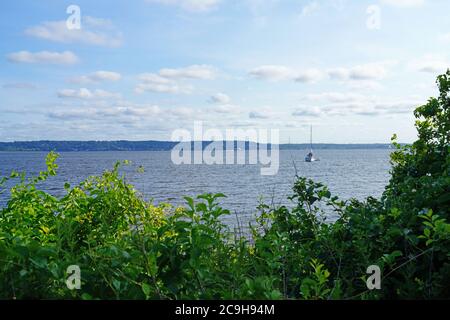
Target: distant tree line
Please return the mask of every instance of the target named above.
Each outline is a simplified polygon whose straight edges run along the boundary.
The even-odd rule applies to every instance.
[[[62,152],[87,151],[170,151],[178,142],[162,141],[76,141],[50,141],[44,140],[42,141],[26,141],[4,142],[0,142],[0,151],[40,151],[47,152],[51,151]],[[387,149],[392,145],[388,144],[315,144],[314,149]],[[309,144],[282,144],[278,146],[282,150],[303,150],[309,148]],[[203,148],[212,142],[211,141],[203,141]],[[247,141],[244,148],[249,149],[249,143]],[[235,143],[235,149],[238,148],[236,141]]]

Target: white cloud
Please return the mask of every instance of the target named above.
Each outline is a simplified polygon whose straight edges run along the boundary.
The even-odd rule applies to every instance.
[[[373,64],[369,64],[365,65],[357,66],[350,70],[350,78],[356,80],[366,80],[381,79],[385,77],[387,73],[386,69],[383,65]]]
[[[184,68],[172,69],[167,68],[159,70],[159,74],[161,77],[173,79],[194,79],[211,80],[216,77],[216,70],[212,66],[204,65],[194,65]]]
[[[379,90],[383,86],[376,80],[380,80],[387,75],[387,71],[384,66],[379,67],[378,73],[375,68],[361,66],[353,68],[339,68],[329,69],[327,72],[330,79],[342,81],[342,83],[355,90]]]
[[[292,112],[292,116],[299,117],[319,117],[322,113],[319,108],[315,107],[299,107],[301,108],[297,108]]]
[[[116,72],[106,71],[97,71],[85,76],[75,77],[69,80],[70,82],[75,83],[84,84],[97,83],[105,81],[119,81],[121,78],[121,74]]]
[[[266,65],[255,68],[248,73],[255,78],[271,81],[293,80],[297,82],[310,83],[316,82],[324,78],[324,74],[321,70],[315,69],[295,70],[295,69],[280,65]],[[392,61],[384,61],[386,62],[381,62],[359,65],[349,68],[336,68],[327,70],[326,74],[332,79],[341,80],[377,80],[385,78],[388,72],[387,68],[396,63]]]
[[[368,99],[367,101],[363,101],[347,103],[333,104],[327,106],[323,109],[327,114],[344,116],[348,115],[373,116],[377,115],[381,116],[384,115],[407,114],[412,114],[412,111],[419,105],[423,103],[423,100],[413,99],[405,99],[401,100],[395,99],[385,99],[382,101],[378,99]]]
[[[337,68],[328,70],[328,74],[331,79],[344,80],[379,80],[385,78],[387,74],[387,70],[386,66],[382,63],[372,63],[368,64],[360,65],[350,68]]]
[[[157,73],[147,73],[141,74],[138,78],[141,82],[135,87],[135,92],[139,94],[146,92],[146,91],[173,94],[190,94],[193,90],[193,86],[182,83],[178,81],[187,80],[213,80],[216,76],[217,70],[211,66],[203,65],[193,65],[183,68],[174,69],[172,68],[166,68],[162,69]]]
[[[223,93],[218,93],[216,94],[211,96],[209,101],[212,103],[221,104],[226,104],[230,103],[231,100],[229,96]]]
[[[306,70],[297,72],[294,79],[296,82],[309,83],[317,82],[323,78],[323,75],[321,71],[316,69],[308,69]]]
[[[404,8],[409,7],[418,7],[422,6],[425,2],[425,0],[381,0],[382,4],[388,5],[396,7]]]
[[[70,109],[65,111],[57,110],[48,112],[47,115],[48,117],[61,120],[70,120],[87,119],[91,120],[104,118],[106,115],[110,116],[112,113],[102,112],[96,109]]]
[[[296,109],[292,112],[292,116],[305,117],[336,116],[349,116],[353,115],[364,116],[379,116],[412,113],[416,106],[420,105],[424,100],[419,97],[411,97],[403,99],[382,98],[375,95],[371,96],[350,92],[325,92],[321,93],[304,95],[305,105]],[[308,102],[312,102],[314,105],[308,105]]]
[[[145,92],[153,92],[175,94],[189,94],[192,92],[193,88],[189,86],[180,85],[173,81],[155,74],[144,74],[139,77],[142,82],[138,84],[135,90],[136,93],[141,94]]]
[[[328,75],[329,75],[331,79],[341,80],[345,80],[349,78],[349,70],[345,68],[336,68],[328,70]]]
[[[416,71],[436,74],[437,73],[445,72],[450,66],[450,61],[444,57],[436,55],[429,54],[420,59],[413,60],[409,63],[410,68]]]
[[[147,0],[147,2],[152,3],[157,3],[165,5],[170,5],[177,6],[185,10],[193,12],[206,12],[216,8],[222,0]]]
[[[163,84],[168,84],[173,83],[173,81],[169,79],[163,77],[157,74],[151,73],[144,73],[146,74],[142,74],[139,76],[139,80],[146,83]]]
[[[375,111],[388,114],[412,114],[413,110],[417,107],[423,103],[423,101],[415,100],[408,100],[406,101],[397,101],[380,103],[375,105],[374,107]]]
[[[273,112],[272,108],[267,107],[263,107],[255,111],[251,111],[249,114],[249,118],[252,119],[269,119],[273,120],[276,116],[275,112]]]
[[[114,122],[127,123],[134,123],[140,119],[151,118],[159,116],[162,112],[159,106],[155,105],[137,105],[127,102],[123,102],[107,108],[93,105],[85,107],[81,107],[61,110],[54,110],[47,113],[47,117],[63,120],[103,120],[106,118],[113,118]]]
[[[161,114],[161,110],[159,106],[153,105],[152,106],[142,107],[129,107],[123,108],[121,109],[125,115],[129,115],[143,117],[153,117]]]
[[[93,91],[93,94],[94,98],[99,99],[119,99],[121,98],[121,94],[107,91],[105,90],[97,89]]]
[[[379,62],[371,63],[359,65],[349,68],[339,68],[329,69],[327,73],[331,79],[340,80],[380,80],[386,77],[388,73],[388,68],[396,64],[396,61],[383,61]]]
[[[297,82],[316,82],[322,78],[322,72],[316,69],[308,69],[300,71],[297,71],[292,68],[280,65],[266,65],[255,68],[249,72],[250,75],[258,79],[273,81],[293,80]]]
[[[107,91],[99,89],[92,91],[86,88],[81,88],[77,90],[71,89],[65,89],[58,91],[58,97],[61,98],[66,98],[87,99],[120,99],[121,95],[117,93],[114,93]]]
[[[117,47],[121,45],[123,41],[120,33],[108,34],[112,31],[105,32],[104,28],[111,29],[112,23],[108,20],[91,17],[88,17],[83,19],[81,29],[68,29],[66,25],[66,21],[48,21],[44,22],[39,25],[31,27],[25,30],[25,34],[31,36],[42,39],[62,43],[78,43],[101,46],[112,47]]]
[[[145,92],[170,93],[168,94],[188,94],[192,93],[193,88],[188,85],[183,85],[179,84],[171,79],[165,78],[157,74],[147,73],[139,76],[140,83],[136,86],[135,91],[136,93],[141,94]]]
[[[179,85],[175,83],[166,84],[148,83],[139,83],[135,89],[135,92],[139,94],[146,92],[168,93],[171,94],[188,94],[192,93],[193,89],[191,86],[185,86]]]
[[[372,109],[372,105],[368,102],[362,101],[345,101],[347,102],[342,102],[327,104],[321,107],[321,111],[324,115],[335,116],[345,116],[354,114],[359,111],[368,110]]]
[[[57,52],[42,51],[33,53],[28,51],[21,51],[19,52],[11,53],[7,55],[7,59],[11,62],[20,63],[34,63],[57,64],[64,64],[68,65],[77,63],[79,60],[77,56],[73,53],[71,51]]]
[[[264,65],[266,66],[261,66],[254,69],[250,71],[250,75],[256,78],[261,79],[272,81],[291,80],[295,78],[295,74],[292,69],[285,66],[277,65]]]
[[[253,111],[249,113],[249,118],[252,119],[267,119],[271,117],[266,113],[258,111]]]

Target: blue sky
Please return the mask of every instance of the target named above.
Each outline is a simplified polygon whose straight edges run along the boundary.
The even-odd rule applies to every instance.
[[[3,3],[0,13],[0,141],[49,139],[54,140],[170,140],[173,131],[181,128],[192,129],[195,121],[203,121],[206,127],[222,129],[231,128],[279,128],[282,142],[306,142],[309,137],[309,125],[315,125],[315,142],[334,143],[387,143],[393,133],[397,133],[401,141],[408,142],[415,140],[413,109],[437,93],[434,82],[436,77],[450,67],[450,2],[445,0],[144,0],[118,1],[106,0],[94,1],[16,0]],[[65,11],[69,5],[78,5],[81,11],[81,30],[69,30],[65,24],[69,16]]]

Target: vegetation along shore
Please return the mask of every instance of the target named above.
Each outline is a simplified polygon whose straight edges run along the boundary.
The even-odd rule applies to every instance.
[[[353,200],[343,201],[330,193],[326,186],[298,176],[289,199],[296,205],[291,209],[281,206],[276,208],[260,205],[258,221],[252,225],[250,237],[240,237],[227,228],[220,218],[231,213],[217,204],[223,194],[206,194],[186,199],[185,207],[176,207],[166,204],[156,206],[143,200],[137,191],[119,173],[120,163],[101,176],[91,177],[77,186],[65,185],[67,195],[57,198],[38,189],[38,183],[57,174],[57,153],[48,153],[47,170],[34,177],[27,177],[24,173],[14,172],[1,180],[0,187],[8,180],[17,179],[6,207],[0,210],[0,299],[297,299],[449,299],[450,292],[450,71],[437,78],[440,94],[415,110],[418,139],[411,145],[399,145],[393,137],[392,169],[390,181],[380,199],[370,197],[363,201]],[[372,291],[367,285],[367,268],[374,265],[381,269],[381,285]],[[67,269],[71,266],[78,266],[80,273],[79,290],[69,290]],[[331,224],[326,219],[326,210],[333,210],[339,218]]]

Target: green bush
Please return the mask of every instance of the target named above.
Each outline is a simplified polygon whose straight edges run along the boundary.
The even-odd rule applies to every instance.
[[[0,189],[8,179],[18,179],[6,207],[0,210],[0,299],[319,299],[450,299],[450,143],[450,71],[438,78],[440,96],[429,100],[427,104],[416,109],[418,139],[413,145],[403,146],[392,140],[397,150],[392,153],[392,177],[381,199],[369,198],[362,202],[355,200],[342,201],[330,193],[326,186],[298,176],[290,199],[294,204],[294,208],[259,206],[259,216],[246,237],[239,237],[224,224],[222,217],[231,214],[217,204],[222,195],[205,194],[194,199],[186,197],[186,206],[177,208],[167,204],[156,206],[143,200],[134,188],[119,173],[119,164],[99,177],[91,177],[77,186],[65,185],[66,195],[58,199],[36,188],[38,183],[56,174],[56,154],[50,153],[47,158],[47,170],[32,178],[16,172],[0,180]],[[367,268],[371,265],[378,265],[382,272],[381,290],[367,290]],[[69,290],[66,285],[67,267],[78,265],[81,271],[81,290]],[[325,220],[331,211],[339,217],[333,223]]]

